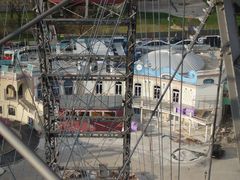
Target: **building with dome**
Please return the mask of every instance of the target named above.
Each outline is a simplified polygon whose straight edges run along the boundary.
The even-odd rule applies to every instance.
[[[163,98],[160,105],[159,112],[161,112],[161,116],[165,121],[174,120],[174,122],[178,121],[180,114],[184,121],[188,127],[189,135],[191,135],[191,127],[204,126],[206,127],[206,132],[205,136],[207,136],[208,129],[211,125],[213,116],[212,117],[216,104],[217,92],[219,72],[218,53],[217,51],[209,51],[205,53],[197,54],[193,52],[186,55],[184,59],[183,64],[175,74],[175,72],[183,56],[181,51],[164,49],[150,52],[142,56],[139,60],[135,62],[134,69],[134,106],[141,115],[140,115],[142,123],[152,115],[150,114],[166,89],[166,93]],[[174,75],[173,83],[168,87],[169,80]],[[218,120],[221,120],[221,113],[218,113]],[[219,112],[222,106],[219,103]]]
[[[181,66],[177,72],[174,77],[173,83],[171,86],[171,92],[167,90],[167,94],[163,99],[169,102],[171,98],[173,103],[179,103],[180,95],[180,89],[182,89],[182,100],[183,104],[197,108],[206,108],[206,104],[198,103],[204,98],[210,100],[208,96],[212,96],[211,98],[215,99],[214,94],[215,96],[218,79],[219,71],[217,58],[211,60],[213,65],[215,62],[215,67],[209,67],[207,60],[208,54],[197,55],[192,52],[187,54],[183,62],[183,66]],[[134,68],[135,82],[136,86],[142,86],[134,89],[139,89],[134,92],[135,97],[145,97],[158,98],[164,90],[168,83],[171,76],[173,76],[176,69],[182,59],[182,55],[181,52],[172,51],[170,52],[167,50],[160,50],[154,51],[144,55],[141,59],[135,62],[135,70]],[[209,91],[208,94],[204,93],[203,89]],[[170,92],[173,95],[170,98]],[[208,103],[209,107],[212,105]],[[181,86],[182,81],[182,88]]]
[[[179,122],[180,114],[183,119],[189,135],[191,135],[193,128],[200,126],[206,128],[205,139],[207,141],[209,137],[208,135],[212,125],[214,112],[216,104],[219,70],[219,52],[214,50],[197,54],[193,52],[187,54],[184,59],[183,64],[175,74],[174,73],[180,62],[183,56],[181,51],[170,49],[162,49],[149,52],[141,57],[134,64],[133,101],[134,122],[138,123],[140,128],[148,120],[161,96],[166,91],[164,96],[158,109],[158,113],[153,115],[155,120],[161,116],[163,121],[173,121],[174,127]],[[89,49],[85,40],[81,39],[81,46],[76,46],[72,52],[61,52],[60,48],[56,47],[56,55],[60,59],[53,62],[52,67],[54,69],[53,76],[60,77],[64,75],[64,79],[60,78],[55,80],[52,89],[55,97],[65,97],[63,99],[74,101],[79,97],[88,98],[93,94],[98,98],[114,101],[118,96],[117,106],[110,107],[116,112],[112,114],[110,109],[101,107],[97,109],[97,114],[102,114],[107,113],[113,115],[123,110],[117,108],[123,103],[118,98],[125,95],[125,83],[121,78],[117,81],[110,78],[121,77],[125,72],[125,67],[117,62],[111,60],[107,62],[100,59],[89,64],[87,60],[83,59],[78,61],[66,62],[60,60],[65,56],[72,56],[73,59],[79,53],[89,54]],[[18,96],[16,90],[14,98],[8,99],[17,103],[14,107],[22,103],[24,107],[28,107],[26,111],[28,112],[24,121],[26,124],[32,119],[36,119],[36,110],[32,109],[36,104],[41,112],[42,110],[42,97],[39,65],[35,58],[35,61],[29,60],[26,67],[26,60],[24,70],[25,75],[28,79],[28,84],[31,84],[31,89],[33,98],[26,94],[28,98],[23,98],[23,96]],[[101,42],[97,41],[92,44],[100,47],[94,48],[97,53],[103,54],[107,52],[110,57],[114,57],[115,53],[124,51],[119,48],[115,52],[111,51]],[[109,78],[109,81],[100,80],[79,80],[70,77],[73,75],[77,75],[82,78],[92,75],[97,77],[100,74]],[[8,81],[4,81],[7,72],[2,72],[1,76],[1,83],[5,82],[1,89],[2,94],[7,95]],[[8,97],[1,97],[2,106],[2,111],[9,109],[7,105],[12,103],[4,100]],[[16,89],[27,86],[23,82],[13,78],[12,81],[16,82]],[[71,114],[72,108],[67,109],[65,106],[61,108],[67,112],[63,115],[66,119],[66,113]],[[219,105],[218,121],[221,119],[221,105]],[[7,111],[1,114],[5,117],[12,117]],[[168,88],[169,80],[174,74],[174,80]],[[90,114],[94,115],[96,110],[93,106]],[[60,106],[67,103],[61,101]],[[39,119],[35,124],[39,124]],[[15,114],[14,118],[18,118]],[[79,119],[77,116],[73,118]]]

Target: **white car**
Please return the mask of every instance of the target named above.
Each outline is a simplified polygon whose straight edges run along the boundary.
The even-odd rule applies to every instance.
[[[171,44],[172,49],[177,50],[182,50],[183,46],[185,48],[183,49],[188,49],[188,47],[192,41],[191,39],[186,39],[182,40],[174,44]],[[207,50],[210,48],[206,45],[200,44],[200,43],[196,41],[194,44],[193,49],[196,50]]]
[[[167,48],[169,44],[166,42],[162,40],[152,40],[150,41],[149,41],[140,45],[137,45],[136,48],[136,52],[140,52],[145,54],[146,53],[157,50],[164,48]]]

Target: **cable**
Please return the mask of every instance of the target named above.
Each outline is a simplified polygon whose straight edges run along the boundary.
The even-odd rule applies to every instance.
[[[133,149],[128,159],[124,165],[123,166],[118,177],[118,179],[120,178],[121,174],[122,172],[123,174],[124,169],[131,158],[136,149],[136,148],[141,140],[147,128],[151,121],[154,114],[158,108],[158,107],[162,101],[162,100],[174,78],[182,64],[186,56],[192,49],[201,29],[204,25],[208,17],[208,16],[212,10],[213,7],[211,7],[207,10],[209,11],[201,22],[201,26],[199,26],[199,30],[195,35],[193,38],[193,40],[189,45],[187,50],[182,56],[182,58],[175,70],[168,83],[166,88],[161,96],[154,109],[152,114],[151,115],[150,119],[148,120],[146,125],[144,129],[143,128],[143,132],[140,136],[140,137],[133,148]]]
[[[217,114],[219,103],[221,83],[222,76],[223,64],[223,57],[221,57],[219,69],[219,73],[218,84],[216,100],[215,109],[213,125],[213,129],[211,139],[210,137],[211,141],[211,144],[209,154],[209,167],[208,171],[207,178],[209,180],[211,179],[212,163],[212,158],[213,148],[215,140],[216,126],[217,118]]]
[[[179,125],[179,136],[178,141],[179,139],[179,144],[178,148],[179,150],[178,157],[179,155],[178,160],[178,180],[182,179],[181,178],[181,162],[180,164],[181,160],[181,145],[182,129],[182,120],[183,104],[182,100],[183,90],[183,69],[184,63],[182,63],[181,68],[181,78],[180,82],[181,80],[180,89],[180,108]],[[182,41],[185,37],[185,13],[186,7],[185,0],[183,0],[183,9],[182,26]],[[182,43],[182,58],[184,54],[184,43]]]
[[[160,170],[159,176],[161,180],[164,180],[164,170],[163,153],[163,129],[162,108],[162,103],[161,103],[158,109],[158,142],[159,154],[158,152],[159,160],[159,172]],[[159,78],[160,90],[160,95],[162,94],[163,90],[161,73],[162,65],[162,59],[160,54],[159,59],[159,74],[160,74]],[[158,22],[159,22],[158,26],[160,27],[161,21],[161,14],[162,13],[158,12]],[[161,41],[161,32],[159,28],[159,38]],[[158,7],[160,7],[160,0],[158,0]],[[159,50],[161,50],[161,46],[159,46]],[[160,108],[160,113],[159,111]],[[160,123],[160,128],[159,126]],[[161,136],[160,134],[161,131]]]
[[[170,180],[174,179],[173,178],[172,172],[173,174],[172,163],[172,133],[171,118],[172,104],[174,100],[172,96],[173,95],[171,83],[169,85],[169,120],[168,118],[169,122],[169,152],[170,168]],[[171,6],[172,2],[170,1],[168,1],[168,37],[169,49],[168,47],[169,55],[168,57],[169,61],[169,76],[171,76],[172,72],[172,60],[171,58],[172,52],[170,44],[171,30],[171,20],[172,22],[171,13]],[[167,86],[166,89],[168,88]]]

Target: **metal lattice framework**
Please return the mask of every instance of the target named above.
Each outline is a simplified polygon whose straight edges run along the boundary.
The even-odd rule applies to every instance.
[[[43,105],[45,129],[45,152],[47,164],[54,170],[58,166],[57,162],[58,156],[57,139],[60,137],[77,137],[97,138],[101,137],[108,138],[123,138],[123,165],[119,175],[118,174],[118,179],[128,179],[130,175],[130,164],[131,158],[144,134],[153,116],[161,102],[163,97],[167,90],[164,91],[155,107],[151,116],[146,126],[132,151],[130,150],[131,138],[130,129],[131,131],[132,107],[133,73],[134,53],[134,48],[136,37],[136,9],[135,1],[129,0],[126,2],[127,16],[119,20],[102,21],[98,26],[105,25],[111,25],[120,24],[127,27],[127,52],[126,56],[109,57],[105,56],[99,56],[95,54],[87,55],[80,55],[77,57],[65,55],[54,55],[51,51],[50,41],[52,40],[49,32],[51,28],[50,23],[77,23],[83,25],[91,25],[96,22],[92,19],[56,19],[48,18],[39,22],[39,20],[35,21],[34,23],[38,22],[37,27],[37,36],[39,47],[39,51],[41,75],[43,101]],[[105,133],[93,132],[63,133],[57,130],[56,125],[60,118],[55,115],[56,107],[60,106],[58,101],[53,92],[53,85],[56,80],[67,79],[85,81],[125,81],[126,92],[123,100],[124,104],[124,116],[120,118],[98,117],[94,118],[95,121],[104,122],[115,121],[124,123],[124,130],[121,132],[111,132]],[[217,7],[220,31],[222,39],[222,54],[225,62],[225,66],[229,83],[229,94],[231,99],[233,116],[238,151],[239,154],[239,98],[238,94],[239,90],[239,84],[236,80],[239,75],[239,71],[238,67],[234,67],[234,63],[239,64],[239,43],[236,38],[237,34],[234,28],[234,24],[232,15],[231,2],[226,0],[213,0],[208,2],[209,6],[204,17],[199,21],[202,21],[187,50],[183,55],[182,61],[181,61],[169,82],[168,87],[169,87],[178,69],[180,68],[186,54],[190,52],[201,30],[205,24],[207,19],[213,8]],[[89,59],[90,62],[102,60],[103,59],[107,61],[122,61],[126,64],[125,75],[109,77],[105,75],[90,75],[86,78],[85,76],[77,75],[60,76],[53,73],[52,65],[53,61],[59,60],[68,62],[75,61],[80,61],[84,59]],[[38,6],[38,13],[43,14],[44,10],[48,9],[46,1]],[[212,133],[212,144],[213,146],[215,132]],[[0,41],[0,44],[10,38],[10,36]],[[6,136],[12,136],[2,129],[0,131],[6,133]],[[208,177],[210,180],[211,168],[211,164]],[[91,121],[92,117],[88,117],[87,120]],[[17,137],[13,137],[8,140],[15,139]],[[180,179],[180,169],[178,176]],[[49,178],[56,179],[54,176]],[[0,127],[3,127],[0,121]],[[15,144],[13,140],[11,144]],[[44,172],[48,172],[46,168]],[[68,1],[64,1],[63,4],[67,2]]]
[[[38,24],[39,33],[38,38],[40,47],[41,57],[40,66],[42,75],[41,76],[42,84],[43,104],[45,128],[46,133],[45,142],[45,146],[46,162],[52,167],[57,161],[57,148],[56,137],[104,137],[106,138],[111,137],[123,138],[123,164],[127,163],[123,175],[124,179],[128,179],[130,172],[130,162],[127,162],[130,154],[130,143],[131,121],[133,113],[132,108],[133,73],[134,53],[134,47],[136,36],[136,12],[137,10],[134,1],[128,0],[126,3],[127,19],[119,19],[107,21],[103,20],[99,26],[104,25],[116,25],[116,22],[127,27],[126,38],[127,36],[127,52],[126,57],[122,56],[114,56],[113,58],[96,54],[92,55],[79,55],[71,58],[69,55],[52,55],[51,50],[49,45],[50,39],[48,38],[49,28],[46,22],[49,24],[59,22],[63,23],[76,22],[81,23],[81,25],[92,25],[96,22],[91,19],[63,19],[65,20],[57,19],[47,19]],[[76,134],[70,133],[62,133],[56,130],[55,125],[57,122],[57,117],[53,114],[57,104],[52,92],[52,86],[53,82],[56,77],[52,71],[52,62],[59,60],[70,62],[73,61],[78,61],[82,59],[91,59],[91,61],[95,61],[105,59],[106,62],[110,60],[117,61],[123,61],[126,65],[126,71],[125,75],[108,76],[106,75],[91,75],[87,77],[85,75],[81,76],[81,75],[58,76],[58,79],[67,79],[74,80],[79,79],[83,81],[89,80],[94,81],[125,81],[126,92],[124,102],[124,118],[120,118],[124,125],[124,132],[79,132]],[[103,117],[99,121],[105,122],[107,120]]]
[[[52,92],[51,83],[51,79],[47,76],[51,71],[51,64],[48,58],[51,52],[50,44],[49,31],[48,27],[46,23],[42,21],[42,22],[38,23],[37,26],[37,38],[39,46],[40,65],[41,77],[42,84],[43,106],[43,116],[45,132],[46,133],[45,140],[45,151],[46,161],[49,166],[53,166],[51,165],[56,162],[56,143],[55,138],[51,134],[50,132],[54,130],[54,118],[54,106],[56,102],[54,101],[54,97]],[[38,12],[41,13],[46,9],[48,8],[46,2],[45,2],[41,4],[43,5],[42,6],[38,5]]]

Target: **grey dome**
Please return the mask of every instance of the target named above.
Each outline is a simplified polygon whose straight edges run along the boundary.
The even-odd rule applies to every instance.
[[[156,70],[161,68],[169,68],[170,66],[169,64],[171,64],[171,67],[174,71],[176,69],[182,58],[182,54],[179,52],[175,52],[173,51],[169,53],[169,50],[163,49],[165,50],[161,50],[153,51],[149,53],[142,56],[140,60],[143,62],[144,66],[149,67]],[[190,71],[197,71],[203,69],[205,64],[202,58],[191,52],[186,55],[186,56],[183,63],[183,73],[187,73]],[[178,72],[181,73],[181,67]]]

